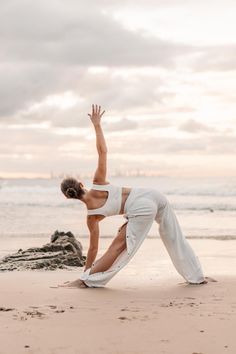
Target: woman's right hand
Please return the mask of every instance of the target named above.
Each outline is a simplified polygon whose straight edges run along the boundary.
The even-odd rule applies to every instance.
[[[96,105],[92,104],[92,113],[87,115],[90,117],[90,118],[94,126],[96,126],[100,124],[101,118],[105,111],[105,109],[101,114],[101,106]]]

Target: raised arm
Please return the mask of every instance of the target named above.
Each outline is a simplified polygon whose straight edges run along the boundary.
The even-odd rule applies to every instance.
[[[88,114],[94,126],[96,135],[96,144],[98,155],[98,166],[95,172],[93,180],[93,183],[101,184],[105,184],[109,182],[106,181],[107,163],[107,148],[106,143],[101,125],[101,118],[105,111],[104,110],[101,114],[101,106],[96,105],[92,105],[92,113]]]

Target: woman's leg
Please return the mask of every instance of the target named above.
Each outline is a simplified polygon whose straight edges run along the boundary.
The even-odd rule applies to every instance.
[[[126,232],[127,222],[121,226],[118,231],[117,235],[113,241],[112,242],[108,249],[101,258],[97,260],[94,264],[91,269],[90,274],[101,272],[103,272],[109,269],[117,258],[126,248]]]
[[[160,222],[159,229],[160,236],[167,250],[176,269],[183,278],[190,283],[194,283],[198,284],[204,282],[205,279],[202,270],[201,265],[197,257],[188,242],[185,238],[183,234],[175,214],[170,204],[168,202],[159,221]]]
[[[91,275],[95,273],[99,273],[104,272],[110,268],[114,262],[118,257],[126,248],[126,230],[128,221],[121,226],[118,230],[117,236],[115,238],[112,242],[108,249],[103,256],[94,263],[90,270],[89,275]],[[64,284],[59,286],[66,287],[80,288],[84,288],[88,287],[84,281],[80,279],[71,282],[67,282]]]
[[[114,248],[112,252],[112,256],[106,255],[105,262],[103,256],[102,265],[99,259],[97,262],[99,262],[98,266],[106,268],[105,272],[97,269],[93,274],[94,269],[93,267],[81,274],[80,279],[89,287],[102,287],[106,285],[124,266],[128,264],[141,245],[143,241],[147,235],[155,218],[154,213],[149,215],[136,215],[128,218],[128,223],[124,224],[119,234],[124,236],[126,240],[126,246],[122,252],[123,247],[120,241],[112,245]],[[107,269],[108,264],[112,265]],[[94,267],[98,265],[97,264],[96,261]],[[119,246],[120,250],[118,251]]]

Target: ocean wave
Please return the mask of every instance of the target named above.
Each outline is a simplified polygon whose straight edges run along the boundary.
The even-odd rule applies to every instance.
[[[0,235],[2,240],[3,239],[9,239],[13,238],[24,239],[35,238],[44,239],[48,240],[48,237],[51,235],[49,231],[48,233],[5,233],[4,235]],[[232,234],[218,235],[217,234],[211,235],[203,235],[197,234],[199,235],[186,235],[185,238],[188,239],[209,240],[220,240],[225,241],[236,240],[236,234]],[[115,235],[109,234],[103,234],[99,236],[102,239],[113,239]],[[88,239],[88,235],[86,234],[75,234],[75,237],[79,239]],[[153,239],[160,238],[160,236],[156,234],[155,235],[151,234],[146,237],[149,239]]]
[[[68,209],[76,209],[81,210],[84,206],[77,202],[59,203],[55,202],[51,203],[47,202],[38,202],[16,201],[10,201],[6,202],[0,200],[0,206],[3,208],[9,207],[12,208],[26,207],[24,208],[46,208],[53,209],[51,208]],[[181,203],[177,204],[171,203],[174,210],[183,212],[185,211],[196,212],[205,211],[209,212],[222,211],[222,212],[227,211],[232,211],[232,212],[236,211],[236,204],[210,204],[206,202],[205,204],[190,204],[192,205]]]
[[[137,181],[134,179],[125,178],[122,180],[114,181],[115,184],[120,185],[128,185],[132,188],[137,186],[155,188],[169,196],[201,196],[232,197],[236,197],[236,179],[223,179],[217,180],[209,178],[205,180],[197,179],[190,180],[178,178],[166,178],[160,179],[150,178],[146,178]],[[59,195],[61,194],[60,187],[60,181],[50,180],[25,180],[7,181],[1,182],[0,195],[35,195],[39,195],[47,197]],[[90,188],[90,183],[86,183],[84,184]]]
[[[48,203],[40,202],[42,203],[32,202],[25,202],[21,201],[15,202],[6,202],[0,201],[0,206],[5,207],[28,207],[37,208],[41,207],[50,208],[69,208],[76,209],[81,208],[81,205],[73,203],[64,204],[60,203]]]
[[[230,191],[222,190],[203,191],[201,190],[188,190],[182,191],[172,190],[168,190],[164,192],[167,196],[177,195],[182,196],[194,196],[192,197],[201,196],[222,197],[235,197],[236,195],[236,190],[228,190]]]
[[[172,204],[174,209],[176,210],[183,211],[207,211],[211,212],[218,211],[236,211],[236,205],[220,205],[222,204],[216,205],[180,205]]]
[[[150,179],[146,178],[137,182],[145,187],[150,182],[151,189],[154,185],[167,196],[173,206],[176,210],[197,211],[236,211],[236,206],[235,198],[236,194],[236,182],[232,179],[227,182],[208,180],[203,183],[201,179],[193,181],[189,181],[180,179]],[[81,202],[69,200],[66,200],[60,190],[59,181],[47,180],[43,181],[39,180],[17,180],[15,181],[3,181],[0,191],[0,204],[3,208],[4,206],[21,207],[43,207],[48,208],[52,207],[59,208],[81,208]],[[122,182],[129,180],[125,179],[117,184],[126,184]]]

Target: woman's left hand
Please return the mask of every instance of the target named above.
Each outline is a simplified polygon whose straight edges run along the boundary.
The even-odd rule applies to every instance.
[[[93,103],[92,108],[92,113],[87,115],[89,116],[91,120],[94,125],[95,126],[100,124],[101,118],[105,111],[105,109],[101,114],[101,106],[95,105]]]

